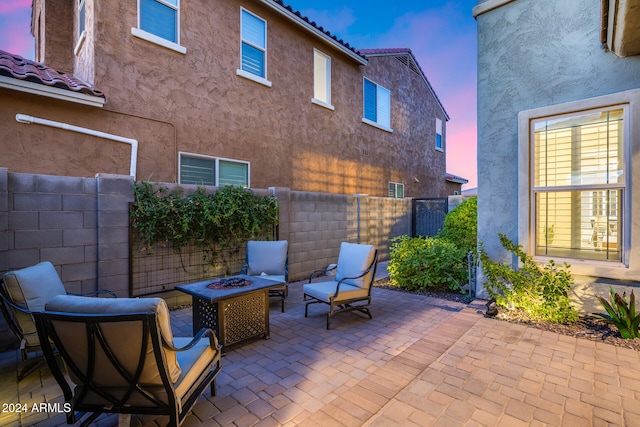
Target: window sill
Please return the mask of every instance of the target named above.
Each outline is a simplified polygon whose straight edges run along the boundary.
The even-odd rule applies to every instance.
[[[272,82],[266,79],[240,69],[236,69],[236,75],[258,83],[263,85],[267,87],[272,87]]]
[[[435,147],[435,150],[440,152],[444,153],[444,149],[439,147]]]
[[[379,124],[368,119],[364,118],[362,118],[362,122],[369,125],[377,128],[390,133],[393,133],[393,129],[390,128]]]
[[[86,39],[86,30],[79,35],[78,41],[74,49],[74,55],[77,56],[83,45]]]
[[[186,54],[187,50],[186,48],[177,44],[152,34],[137,28],[132,27],[131,30],[132,35],[139,38],[161,46],[177,52],[179,53]]]
[[[311,101],[312,103],[330,110],[334,111],[335,109],[336,108],[332,105],[320,100],[316,98],[312,98]]]

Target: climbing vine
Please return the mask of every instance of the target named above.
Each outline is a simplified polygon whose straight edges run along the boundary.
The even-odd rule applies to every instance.
[[[275,197],[260,196],[243,187],[226,186],[208,195],[202,187],[186,196],[181,189],[170,191],[165,187],[158,187],[146,182],[139,182],[134,187],[134,201],[130,214],[133,228],[138,232],[143,244],[149,247],[155,243],[170,243],[176,251],[192,242],[199,246],[211,248],[215,243],[223,249],[263,235],[278,223],[278,205]]]

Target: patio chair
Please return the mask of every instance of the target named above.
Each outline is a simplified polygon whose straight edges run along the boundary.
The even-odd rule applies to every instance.
[[[332,280],[312,283],[312,281],[319,272],[324,272],[328,270],[316,270],[310,275],[308,284],[303,285],[303,298],[306,302],[305,309],[305,317],[308,317],[308,308],[310,304],[322,303],[330,305],[327,315],[327,329],[330,329],[331,318],[338,313],[355,310],[364,313],[371,319],[372,317],[369,307],[371,303],[371,288],[374,278],[377,265],[377,250],[371,245],[354,244],[344,242],[341,244],[335,276]]]
[[[84,418],[81,425],[89,425],[102,413],[136,414],[165,415],[169,417],[168,426],[179,426],[205,389],[210,385],[211,395],[215,395],[215,379],[221,368],[221,348],[212,329],[201,329],[194,338],[173,337],[167,304],[162,298],[125,298],[113,299],[60,295],[47,302],[45,311],[33,314],[41,344],[53,341],[64,364],[57,363],[53,349],[45,345],[43,352],[53,375],[62,390],[65,404],[71,409],[67,413],[67,424],[74,424]]]
[[[18,382],[39,368],[45,361],[41,358],[28,360],[28,354],[40,350],[40,345],[32,315],[33,312],[42,311],[46,302],[58,295],[68,294],[54,266],[49,262],[45,261],[35,265],[6,273],[0,281],[0,308],[10,328],[19,340],[22,361],[26,362],[18,376]],[[116,296],[112,291],[100,290],[83,295],[87,296],[104,294],[114,297]]]
[[[276,280],[285,284],[268,289],[270,297],[277,297],[281,302],[281,311],[284,312],[284,301],[288,293],[288,241],[284,240],[278,241],[250,241],[247,243],[246,256],[246,262],[240,273],[252,276],[260,276],[263,278]]]

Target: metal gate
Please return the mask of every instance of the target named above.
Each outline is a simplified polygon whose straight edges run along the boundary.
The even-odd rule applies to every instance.
[[[448,198],[419,198],[412,200],[412,225],[413,237],[420,236],[432,237],[437,235],[439,231],[443,228],[444,222],[444,218],[448,211]]]

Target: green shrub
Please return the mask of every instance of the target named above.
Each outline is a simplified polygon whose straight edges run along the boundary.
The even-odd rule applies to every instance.
[[[632,290],[628,304],[625,295],[621,296],[610,287],[610,294],[611,296],[610,303],[600,296],[597,297],[599,301],[608,314],[598,314],[608,322],[614,325],[619,331],[622,337],[626,339],[639,338],[640,313],[636,314],[635,301],[635,296]]]
[[[199,188],[192,194],[185,196],[179,191],[167,192],[165,187],[157,188],[146,182],[141,182],[134,187],[134,202],[130,215],[134,229],[139,233],[144,244],[151,245],[157,242],[169,242],[177,250],[191,242],[206,247],[216,243],[224,247],[259,236],[278,223],[278,207],[276,198],[256,195],[249,190],[241,187],[227,186],[207,195],[203,189]]]
[[[491,260],[486,252],[480,247],[480,258],[483,272],[486,279],[484,286],[491,298],[496,300],[497,304],[504,307],[512,307],[522,309],[528,313],[533,320],[542,320],[560,323],[568,323],[576,321],[578,317],[577,311],[571,304],[568,294],[573,284],[573,278],[569,271],[570,266],[565,263],[561,266],[557,266],[552,259],[542,269],[532,258],[523,251],[521,246],[513,243],[504,234],[499,234],[500,241],[504,248],[516,255],[520,262],[519,268],[515,271],[508,263],[499,263]]]
[[[411,291],[440,290],[450,290],[459,291],[461,282],[465,279],[465,272],[462,262],[465,254],[452,243],[443,238],[421,237],[412,238],[405,235],[394,239],[390,249],[390,261],[388,267],[391,285]]]
[[[472,197],[466,199],[458,206],[451,211],[445,216],[443,229],[439,232],[439,237],[443,237],[453,243],[466,254],[470,251],[477,255],[477,197]]]

